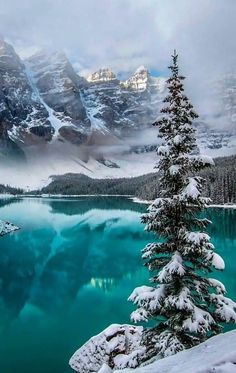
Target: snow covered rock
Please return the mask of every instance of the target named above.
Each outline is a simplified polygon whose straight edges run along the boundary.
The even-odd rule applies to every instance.
[[[124,82],[124,86],[127,88],[137,90],[144,90],[148,87],[147,86],[150,74],[148,70],[143,66],[140,66],[130,78]]]
[[[100,69],[97,71],[88,76],[87,80],[89,81],[87,82],[97,82],[95,83],[101,82],[105,82],[117,80],[116,76],[112,71],[111,69],[107,68],[102,68],[104,69]]]
[[[122,371],[126,373],[181,373],[236,373],[236,330],[210,338],[210,339],[205,342],[193,348],[180,352],[173,356],[158,360],[147,365],[134,370],[126,369]],[[115,373],[121,372],[117,370]]]
[[[20,228],[16,226],[9,222],[0,221],[0,236],[2,236],[9,233],[20,229]]]
[[[90,123],[80,96],[80,88],[86,83],[84,79],[78,76],[64,53],[57,52],[53,53],[49,53],[42,51],[29,58],[27,61],[30,71],[29,72],[33,78],[33,84],[35,85],[35,89],[40,96],[41,101],[48,113],[50,121],[55,131],[58,131],[63,138],[64,132],[60,130],[66,126],[72,128],[70,129],[79,130],[82,134],[90,127]],[[74,133],[71,133],[72,138]]]
[[[37,131],[38,139],[50,140],[53,130],[48,119],[48,115],[46,110],[37,97],[33,97],[33,92],[26,73],[24,65],[12,47],[2,39],[0,41],[0,69],[1,71],[0,82],[0,141],[1,151],[9,157],[9,150],[18,157],[24,155],[19,146],[22,142],[31,144],[32,142],[36,142],[35,135]]]
[[[122,86],[128,89],[136,91],[146,91],[144,90],[152,91],[153,94],[156,90],[162,93],[165,91],[166,87],[166,79],[162,77],[158,77],[158,78],[152,76],[147,68],[143,66],[140,66],[131,77],[121,84],[122,84]]]
[[[143,327],[138,327],[130,325],[125,325],[113,324],[106,329],[101,333],[93,337],[79,349],[74,353],[69,362],[71,368],[80,373],[90,373],[94,372],[107,373],[112,369],[136,368],[139,365],[145,355],[145,347],[141,346],[140,342],[142,337]]]

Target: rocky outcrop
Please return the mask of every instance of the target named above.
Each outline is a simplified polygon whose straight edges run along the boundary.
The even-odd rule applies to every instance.
[[[64,53],[53,53],[49,54],[45,52],[40,52],[28,59],[29,66],[33,73],[34,81],[42,99],[47,105],[55,111],[55,116],[57,112],[62,122],[72,123],[72,124],[85,129],[89,127],[89,121],[86,115],[86,111],[81,100],[80,93],[80,86],[84,84],[84,80],[77,75]]]
[[[62,126],[59,130],[59,135],[72,144],[76,145],[80,145],[84,143],[87,139],[87,135],[70,126]]]
[[[147,89],[150,77],[150,73],[149,72],[144,66],[140,66],[135,72],[133,76],[132,76],[127,80],[123,83],[123,86],[129,89],[142,91]]]
[[[23,140],[23,136],[26,140],[28,134],[33,133],[38,126],[42,127],[42,130],[49,134],[49,139],[52,137],[53,129],[48,119],[48,114],[44,107],[39,100],[33,97],[33,93],[26,74],[24,65],[14,50],[13,47],[1,39],[0,42],[0,126],[3,127],[1,131],[2,134],[1,139],[11,144],[11,140],[17,143]],[[5,131],[7,125],[7,132]]]
[[[216,117],[218,116],[222,117],[223,115],[225,118],[225,128],[232,131],[236,134],[236,73],[231,72],[223,75],[219,81],[215,85],[215,93],[218,98],[218,102],[216,102],[216,107],[214,108]]]
[[[144,358],[145,354],[145,347],[141,345],[141,342],[143,327],[138,326],[114,324],[110,326],[101,333],[94,337],[93,337],[78,350],[74,353],[69,362],[71,368],[80,373],[87,373],[102,372],[101,369],[105,369],[105,365],[113,369],[136,368]]]
[[[21,161],[25,161],[25,156],[23,151],[17,144],[17,143],[12,140],[9,136],[8,131],[10,127],[11,129],[11,125],[3,120],[0,123],[0,161],[3,160],[5,164],[7,160],[8,161],[16,160]]]
[[[118,82],[118,80],[116,76],[112,71],[111,69],[107,68],[102,68],[104,69],[100,69],[97,71],[88,76],[87,81],[91,83],[108,82],[114,82],[114,81]]]
[[[9,222],[1,221],[0,219],[0,236],[3,236],[7,234],[20,229],[20,228],[16,226]]]

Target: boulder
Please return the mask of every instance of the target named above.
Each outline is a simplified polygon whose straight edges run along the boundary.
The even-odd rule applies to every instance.
[[[69,362],[71,368],[80,373],[105,372],[110,371],[107,369],[114,369],[135,368],[141,363],[145,356],[145,348],[141,343],[143,327],[139,326],[115,324],[111,325],[101,333],[93,337],[74,353]]]

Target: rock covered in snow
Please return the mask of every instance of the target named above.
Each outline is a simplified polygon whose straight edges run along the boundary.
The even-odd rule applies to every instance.
[[[104,69],[100,69],[97,71],[88,76],[87,80],[89,81],[87,82],[92,82],[96,83],[101,82],[107,82],[117,80],[117,78],[115,74],[113,73],[111,69],[107,68],[102,68]]]
[[[71,368],[80,373],[104,372],[108,373],[110,369],[116,369],[133,368],[137,367],[145,356],[145,347],[141,345],[141,340],[143,329],[143,327],[138,327],[130,325],[125,325],[113,324],[106,329],[101,333],[93,337],[79,349],[74,353],[69,362]]]
[[[42,140],[43,136],[46,140],[50,140],[53,130],[48,119],[48,114],[38,98],[33,97],[33,92],[26,73],[24,65],[12,47],[2,39],[0,41],[0,68],[1,72],[0,81],[0,141],[1,151],[9,157],[12,153],[19,157],[21,152],[19,146],[22,142],[31,143],[34,137],[35,132],[40,128],[38,132],[38,138]]]
[[[0,221],[0,236],[2,236],[12,232],[20,229],[20,228],[16,226],[9,222]]]
[[[143,66],[140,66],[130,78],[123,83],[126,88],[137,90],[144,90],[148,87],[147,86],[150,75],[148,69]]]
[[[49,119],[55,130],[58,130],[61,136],[64,137],[63,127],[66,126],[68,131],[68,127],[74,131],[78,130],[82,133],[86,132],[90,124],[89,120],[87,117],[85,108],[82,102],[80,88],[86,83],[84,79],[78,76],[64,53],[57,52],[49,53],[41,51],[30,57],[27,61],[34,85],[35,85],[35,90],[40,96],[41,101],[49,114]],[[73,137],[73,131],[71,131],[71,137]],[[88,138],[86,137],[84,141]]]
[[[128,89],[136,91],[143,91],[148,90],[153,93],[157,90],[161,93],[165,92],[166,86],[166,79],[162,77],[158,77],[158,78],[152,76],[147,68],[143,66],[140,66],[131,77],[121,84],[122,84],[122,86]]]

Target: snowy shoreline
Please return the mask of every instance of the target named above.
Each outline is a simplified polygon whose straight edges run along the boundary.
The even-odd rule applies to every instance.
[[[211,208],[225,208],[236,209],[236,204],[212,204],[207,207]],[[131,197],[130,199],[134,200],[133,201],[133,202],[143,204],[150,204],[154,202],[154,200],[143,200],[137,197]]]
[[[15,195],[11,194],[0,194],[0,199],[21,198],[72,198],[91,197],[126,197],[130,198],[131,196],[132,195],[128,195],[110,194],[77,194],[73,195],[55,194],[19,194]]]
[[[154,202],[154,200],[144,200],[130,195],[120,194],[77,194],[73,195],[55,194],[28,194],[30,195],[20,194],[16,195],[10,194],[0,194],[0,199],[22,198],[73,198],[94,197],[123,197],[127,198],[131,200],[135,203],[144,204],[150,204]],[[211,208],[221,208],[236,209],[236,204],[212,204],[207,207]]]

